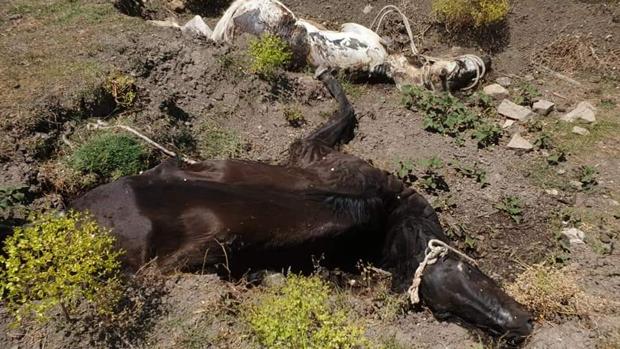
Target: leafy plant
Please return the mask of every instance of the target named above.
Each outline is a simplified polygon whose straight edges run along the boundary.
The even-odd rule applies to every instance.
[[[433,0],[432,5],[432,10],[439,21],[444,23],[450,27],[467,27],[471,26],[478,27],[483,27],[500,22],[505,19],[510,8],[508,0]]]
[[[410,160],[400,160],[397,165],[398,166],[394,174],[400,179],[404,181],[405,183],[410,184],[414,182],[417,179],[413,173],[415,168],[414,163]]]
[[[420,165],[423,169],[418,182],[419,186],[424,189],[428,193],[435,193],[438,191],[448,191],[449,187],[444,178],[442,174],[439,173],[443,166],[443,162],[439,158],[435,157],[430,158],[425,160],[420,161]]]
[[[480,168],[478,163],[476,162],[473,166],[469,166],[457,163],[455,166],[456,171],[465,177],[469,178],[473,178],[478,184],[479,182],[482,188],[489,186],[488,177],[486,170]]]
[[[21,206],[25,203],[26,199],[26,195],[25,193],[29,186],[25,186],[12,186],[0,187],[0,210],[6,210],[12,207]]]
[[[354,348],[363,346],[366,342],[363,337],[364,329],[351,323],[345,310],[330,302],[330,287],[316,276],[308,277],[289,275],[286,284],[280,288],[274,287],[267,290],[265,294],[260,296],[258,302],[249,309],[247,318],[251,328],[261,345],[268,348]]]
[[[300,110],[296,108],[288,107],[287,106],[284,110],[284,116],[286,120],[291,126],[295,127],[299,127],[303,125],[306,121],[304,116]]]
[[[552,166],[560,165],[558,164],[567,160],[566,153],[561,149],[556,149],[552,152],[551,152],[547,158],[547,163]]]
[[[598,184],[597,177],[599,172],[591,166],[585,165],[578,168],[578,178],[581,183],[584,190],[590,190]]]
[[[71,156],[69,160],[69,164],[74,170],[85,173],[94,173],[102,177],[115,179],[119,177],[138,173],[142,170],[146,169],[148,154],[147,150],[131,136],[112,133],[103,133],[95,136],[87,142],[80,146]]]
[[[506,213],[517,223],[521,222],[523,210],[521,201],[518,197],[514,196],[509,196],[502,199],[501,203],[497,204],[495,207],[500,210]]]
[[[277,69],[281,68],[289,64],[292,58],[292,54],[287,43],[277,36],[272,34],[264,34],[261,38],[252,40],[250,44],[249,53],[251,60],[251,69],[256,73],[268,79],[272,79]]]
[[[425,129],[430,131],[448,135],[455,137],[465,130],[474,128],[478,121],[479,117],[470,110],[458,99],[450,94],[444,93],[437,94],[429,92],[421,87],[408,85],[403,87],[402,91],[404,92],[403,102],[407,108],[415,107],[424,113],[423,125]]]
[[[485,122],[480,122],[472,134],[472,138],[476,139],[479,148],[483,148],[487,147],[491,145],[497,145],[502,135],[502,129],[497,124],[493,123]]]
[[[553,148],[553,144],[551,136],[547,133],[543,131],[534,142],[534,145],[540,149],[549,149]]]
[[[101,228],[89,217],[80,213],[70,212],[65,215],[51,213],[33,216],[29,225],[16,228],[13,235],[7,238],[3,250],[5,255],[0,257],[0,296],[18,322],[33,317],[43,321],[48,319],[50,310],[60,305],[67,319],[79,303],[84,300],[97,306],[100,312],[108,312],[118,294],[113,291],[118,283],[119,260],[120,252],[114,249],[114,239],[106,230]]]
[[[130,76],[120,73],[115,73],[107,78],[103,86],[104,90],[113,97],[117,105],[117,108],[124,109],[131,107],[135,103],[137,95],[137,91],[134,78]]]
[[[517,87],[515,91],[516,94],[512,101],[517,104],[526,106],[530,106],[534,103],[535,98],[541,96],[540,92],[535,86],[528,82],[523,82]]]

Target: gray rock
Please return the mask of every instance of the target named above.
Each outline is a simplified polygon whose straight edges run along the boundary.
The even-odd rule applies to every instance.
[[[364,7],[364,8],[362,12],[365,14],[369,14],[372,11],[373,7],[372,5],[368,4]]]
[[[507,119],[502,126],[503,129],[505,129],[510,127],[515,124],[516,121],[511,119]]]
[[[591,103],[583,101],[579,103],[575,109],[561,117],[560,119],[567,122],[573,122],[579,119],[591,123],[596,121],[596,109]]]
[[[589,130],[586,129],[582,127],[576,126],[575,125],[572,129],[572,133],[580,135],[585,136],[590,134]]]
[[[505,99],[505,98],[509,97],[509,91],[505,88],[498,84],[493,84],[486,86],[483,88],[483,92],[488,95],[497,100]]]
[[[507,146],[507,147],[515,149],[522,149],[529,150],[533,149],[533,145],[527,140],[520,135],[520,133],[515,133],[510,141]]]
[[[535,79],[533,75],[531,74],[527,74],[524,76],[524,80],[529,82],[534,80]]]
[[[507,88],[507,87],[511,86],[512,82],[510,78],[508,77],[500,77],[496,79],[496,83],[502,86],[503,87]]]
[[[566,228],[562,230],[561,234],[562,238],[567,240],[571,245],[582,244],[584,244],[585,234],[584,232],[576,228]]]
[[[546,189],[545,192],[549,195],[553,196],[557,196],[559,195],[559,191],[556,189]]]
[[[542,115],[547,115],[554,109],[555,105],[554,103],[546,100],[539,100],[533,104],[533,110],[538,113]]]
[[[286,283],[286,276],[280,273],[270,273],[263,278],[262,283],[264,286],[269,287],[280,287],[285,285]]]
[[[525,121],[531,118],[535,115],[529,108],[518,105],[505,98],[499,106],[497,110],[499,114],[515,120],[521,121]]]
[[[569,184],[576,189],[580,190],[581,189],[582,189],[583,184],[579,181],[575,180],[571,180],[570,182],[569,180]]]

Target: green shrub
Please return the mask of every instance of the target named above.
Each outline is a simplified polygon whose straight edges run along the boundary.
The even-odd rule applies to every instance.
[[[299,127],[303,125],[306,121],[304,116],[302,112],[298,108],[290,107],[286,107],[284,110],[284,116],[286,120],[291,126],[295,127]]]
[[[432,10],[439,21],[451,27],[465,27],[469,26],[478,27],[482,27],[494,24],[500,22],[505,19],[509,11],[510,7],[508,0],[433,0],[432,5]]]
[[[131,136],[111,133],[103,133],[95,136],[90,140],[79,147],[72,155],[69,160],[69,164],[74,170],[85,173],[94,173],[105,178],[117,178],[123,176],[136,174],[147,168],[148,151]]]
[[[63,216],[51,213],[32,217],[29,225],[15,229],[14,234],[6,239],[3,251],[5,256],[0,256],[0,294],[2,301],[11,311],[18,322],[33,317],[40,320],[47,320],[50,310],[60,305],[67,317],[83,299],[94,305],[101,311],[105,312],[110,310],[115,298],[114,286],[118,285],[119,257],[120,253],[113,248],[114,238],[96,224],[90,217],[80,213],[70,212]]]
[[[418,181],[418,185],[428,193],[431,194],[435,193],[439,191],[449,191],[449,187],[445,180],[443,176],[440,172],[444,165],[442,160],[435,156],[428,159],[422,160],[419,163],[420,167],[422,167],[422,172]]]
[[[586,190],[590,190],[594,188],[598,183],[597,179],[598,171],[592,166],[585,165],[578,168],[578,174],[579,180],[582,184],[582,189]]]
[[[120,73],[116,73],[109,76],[104,83],[103,87],[106,92],[113,97],[119,109],[126,109],[130,107],[135,103],[137,95],[137,90],[135,84],[135,80],[133,77]]]
[[[475,162],[473,166],[469,166],[462,164],[458,163],[454,164],[456,171],[465,177],[475,179],[475,181],[481,185],[481,189],[489,185],[487,171],[479,167],[479,163]]]
[[[267,293],[261,296],[258,302],[249,309],[248,320],[251,327],[261,345],[267,348],[293,348],[297,349],[314,348],[353,348],[363,346],[366,342],[363,337],[364,329],[349,322],[346,311],[331,304],[329,298],[330,290],[329,286],[316,276],[310,277],[305,277],[290,275],[282,288],[269,288]]]
[[[527,106],[531,106],[534,102],[536,98],[541,96],[540,92],[535,86],[528,82],[523,82],[514,90],[515,94],[513,99],[514,103],[521,105]]]
[[[277,36],[270,34],[266,34],[261,37],[262,38],[251,40],[249,52],[251,59],[251,69],[256,73],[267,78],[273,78],[276,70],[289,64],[292,58],[292,54],[286,42]]]
[[[196,137],[196,147],[200,155],[206,159],[212,159],[216,158],[221,159],[238,157],[241,153],[243,149],[243,143],[237,133],[232,130],[226,129],[215,122],[210,120],[202,122],[199,126],[198,134]]]

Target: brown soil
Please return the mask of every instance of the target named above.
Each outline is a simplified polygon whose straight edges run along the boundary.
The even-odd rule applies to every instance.
[[[620,187],[620,144],[617,137],[620,94],[617,65],[593,66],[584,71],[572,65],[563,73],[584,84],[578,88],[531,63],[544,63],[557,70],[563,66],[550,64],[556,51],[547,49],[566,35],[581,35],[605,62],[613,62],[620,48],[620,8],[615,1],[589,1],[515,0],[507,21],[492,32],[456,34],[431,21],[429,0],[397,3],[413,21],[415,32],[425,32],[418,47],[436,56],[456,51],[492,53],[494,69],[489,78],[509,75],[515,83],[532,74],[532,84],[560,110],[568,110],[582,100],[616,102],[600,108],[591,135],[580,139],[556,121],[560,111],[540,118],[544,131],[569,151],[568,161],[550,169],[540,164],[545,162],[544,151],[520,152],[505,148],[513,130],[506,131],[500,145],[481,150],[468,137],[462,146],[453,139],[424,131],[420,113],[404,109],[394,85],[379,83],[346,84],[360,122],[355,138],[344,150],[392,172],[400,159],[416,161],[436,156],[447,163],[479,164],[488,174],[489,185],[484,188],[447,165],[441,170],[451,190],[427,197],[441,209],[441,219],[457,244],[479,260],[483,270],[503,283],[510,282],[526,265],[565,255],[556,238],[562,226],[560,212],[571,211],[580,217],[587,236],[585,248],[573,250],[567,263],[578,271],[586,293],[613,300],[620,292],[620,253],[614,248],[620,233]],[[0,4],[0,155],[0,186],[26,185],[29,209],[62,208],[66,201],[89,188],[68,189],[55,184],[53,172],[72,150],[68,143],[79,144],[89,137],[84,125],[94,117],[131,124],[155,140],[196,159],[203,158],[200,149],[177,142],[184,133],[198,138],[205,121],[234,132],[242,144],[241,158],[273,162],[281,161],[290,142],[314,129],[335,106],[322,86],[307,73],[283,73],[277,84],[267,82],[248,72],[245,51],[248,38],[242,38],[232,47],[217,46],[198,38],[189,38],[172,29],[150,26],[141,18],[121,15],[105,0],[92,1],[79,10],[89,15],[64,17],[38,6],[68,1],[29,0],[36,10],[20,10],[17,0]],[[159,309],[135,347],[247,347],[251,341],[241,335],[245,328],[233,305],[259,291],[222,281],[213,276],[188,274],[169,278]],[[348,289],[343,291],[367,325],[370,338],[390,340],[404,348],[477,347],[488,338],[455,324],[436,321],[427,310],[411,309],[390,319],[380,318],[371,290]],[[620,318],[615,309],[593,312],[588,319],[565,319],[559,323],[539,323],[524,348],[589,348],[602,344],[620,330]],[[300,16],[315,19],[333,28],[347,21],[370,25],[375,13],[389,1],[290,1],[285,3]],[[44,330],[0,331],[0,347],[66,347],[111,346],[110,342],[68,329],[48,328]],[[93,93],[111,71],[120,71],[135,77],[139,104],[120,113],[110,100]],[[566,183],[574,177],[573,170],[584,164],[597,167],[599,185],[591,192],[576,191]],[[186,11],[177,15],[185,19],[193,13],[204,15],[212,25],[226,6],[223,0],[206,7],[199,1],[186,1]],[[506,196],[519,196],[525,210],[520,224],[494,207]],[[284,109],[291,106],[302,111],[307,123],[294,129],[284,119]],[[0,222],[0,234],[8,233],[10,226],[23,223],[25,215],[9,211],[10,218]],[[385,31],[397,44],[405,31],[395,20]],[[148,17],[161,19],[173,13],[157,1]],[[535,140],[541,132],[522,129],[527,139]],[[211,303],[224,310],[213,314],[205,313]],[[2,313],[1,329],[7,328],[8,314]],[[362,12],[367,3],[374,8],[369,14]],[[556,197],[544,189],[559,189]],[[129,346],[123,341],[114,343],[120,347]]]

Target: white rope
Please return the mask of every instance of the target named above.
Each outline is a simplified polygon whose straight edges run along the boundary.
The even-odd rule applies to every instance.
[[[109,125],[101,120],[97,120],[97,123],[88,123],[87,128],[92,129],[110,129],[119,128],[130,132],[143,140],[152,146],[158,149],[167,155],[173,157],[177,157],[176,153],[165,148],[161,145],[152,140],[136,130],[128,126],[124,125]],[[180,156],[181,160],[189,164],[196,164],[197,162],[183,156]]]
[[[377,13],[370,27],[374,32],[378,34],[382,24],[387,15],[396,12],[400,15],[404,24],[410,41],[410,45],[413,55],[419,58],[422,62],[423,76],[422,74],[423,83],[433,91],[436,90],[435,89],[430,77],[431,74],[430,65],[435,62],[441,60],[440,58],[433,57],[421,54],[419,52],[415,45],[413,33],[411,29],[410,22],[407,16],[397,7],[393,5],[386,5]],[[460,90],[469,90],[476,87],[486,72],[486,66],[483,60],[478,56],[471,54],[455,57],[455,59],[471,60],[476,66],[476,76],[471,84]]]
[[[421,283],[424,272],[427,266],[436,263],[438,259],[446,255],[450,250],[473,265],[477,266],[477,263],[473,259],[462,252],[437,239],[431,239],[428,243],[425,253],[424,260],[419,265],[415,272],[413,281],[407,292],[408,292],[412,304],[416,304],[420,302],[419,293],[419,287]]]
[[[415,45],[413,33],[411,29],[409,20],[403,12],[397,7],[393,5],[386,5],[379,11],[377,15],[374,19],[371,25],[371,29],[378,34],[381,27],[383,21],[387,15],[397,11],[400,15],[405,26],[408,35],[410,40],[410,45],[413,55],[420,55]]]

